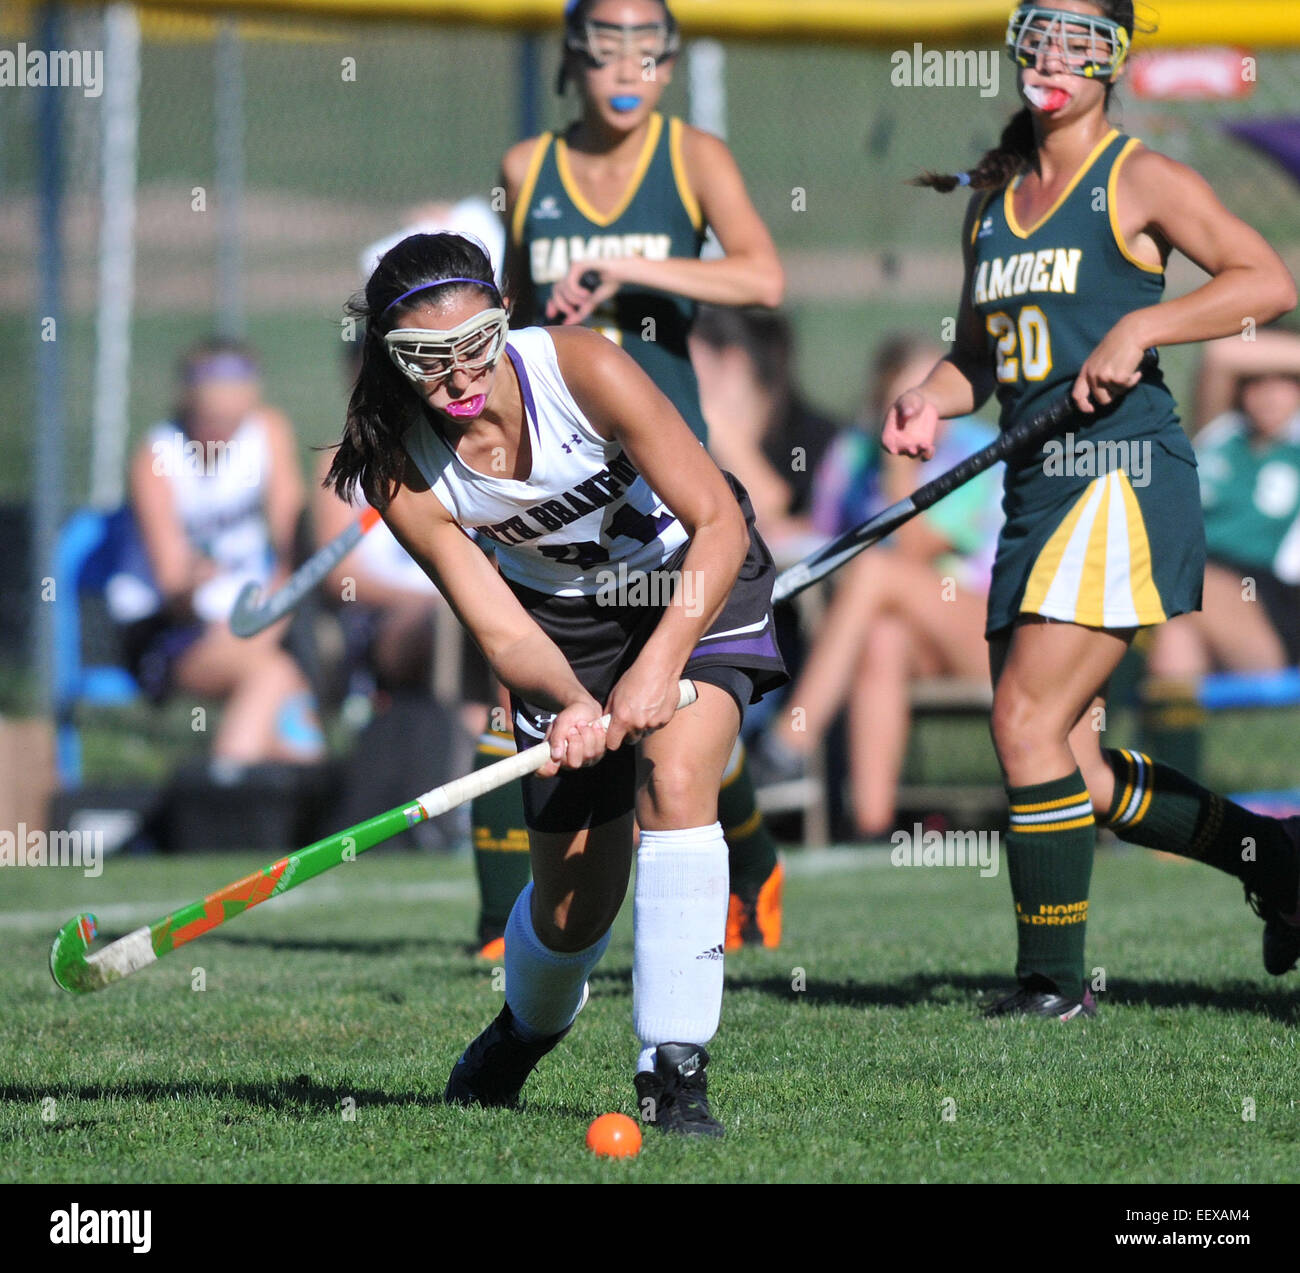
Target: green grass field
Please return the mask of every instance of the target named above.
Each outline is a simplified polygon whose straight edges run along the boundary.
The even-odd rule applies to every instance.
[[[1095,1022],[985,1022],[975,1011],[980,996],[1007,984],[1011,934],[1006,880],[961,870],[895,870],[878,851],[791,857],[784,948],[729,956],[722,1030],[712,1046],[715,1107],[729,1131],[723,1143],[674,1143],[652,1133],[635,1161],[597,1161],[582,1143],[588,1121],[608,1109],[633,1113],[629,912],[624,914],[577,1029],[530,1082],[524,1113],[445,1109],[440,1094],[457,1052],[501,1007],[491,971],[463,952],[476,906],[468,861],[374,854],[274,902],[99,995],[72,999],[53,988],[44,961],[58,923],[86,905],[98,908],[103,929],[116,936],[257,866],[250,857],[109,860],[101,878],[38,868],[6,873],[0,994],[7,1024],[0,1047],[0,1181],[162,1181],[980,1181],[1255,1182],[1300,1179],[1296,980],[1270,981],[1259,963],[1259,927],[1231,880],[1131,850],[1098,854],[1089,964],[1105,968],[1108,989]]]

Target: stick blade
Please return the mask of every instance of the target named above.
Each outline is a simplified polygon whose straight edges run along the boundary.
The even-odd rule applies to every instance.
[[[87,954],[90,942],[99,934],[94,914],[83,913],[68,921],[59,931],[51,948],[50,969],[56,984],[69,993],[84,994],[99,990],[155,962],[158,956],[153,948],[152,931],[149,927],[142,927],[112,942],[94,954]]]
[[[257,634],[266,626],[259,611],[261,590],[258,584],[250,581],[243,588],[237,597],[229,618],[229,627],[237,637],[247,638]]]
[[[54,939],[49,958],[50,971],[55,982],[63,990],[70,993],[87,993],[100,988],[106,983],[101,969],[88,963],[86,955],[90,943],[98,934],[95,916],[89,913],[82,913],[65,923]]]

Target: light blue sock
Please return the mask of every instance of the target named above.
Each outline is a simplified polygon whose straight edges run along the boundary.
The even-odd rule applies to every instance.
[[[277,737],[282,744],[305,756],[313,756],[323,752],[326,743],[317,717],[315,700],[308,691],[303,691],[285,698],[278,711],[275,725]]]

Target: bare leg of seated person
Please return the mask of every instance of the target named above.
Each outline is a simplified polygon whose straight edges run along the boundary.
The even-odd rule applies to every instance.
[[[178,690],[223,700],[221,719],[213,744],[213,758],[243,765],[272,761],[307,763],[322,757],[324,749],[310,688],[297,664],[279,645],[285,625],[281,623],[249,641],[235,637],[224,624],[214,625],[178,661],[174,677]]]
[[[864,554],[848,568],[799,678],[788,699],[783,717],[773,731],[776,746],[801,756],[812,751],[843,706],[856,670],[860,667],[865,640],[882,615],[895,614],[934,648],[943,667],[957,677],[987,676],[985,647],[982,636],[984,599],[975,594],[954,586],[932,568],[887,551]]]
[[[1196,679],[1218,669],[1245,672],[1277,671],[1287,666],[1284,647],[1261,601],[1245,599],[1246,585],[1237,573],[1213,564],[1206,567],[1202,610],[1175,618],[1158,630],[1150,662],[1151,675],[1164,679]]]

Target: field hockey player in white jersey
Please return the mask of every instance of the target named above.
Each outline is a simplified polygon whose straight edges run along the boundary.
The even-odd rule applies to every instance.
[[[787,679],[771,628],[773,568],[742,489],[718,470],[674,407],[630,357],[596,332],[576,327],[507,330],[507,315],[485,252],[468,238],[443,234],[410,236],[386,253],[351,310],[366,322],[363,364],[328,480],[345,500],[358,485],[411,555],[429,572],[510,692],[519,746],[549,738],[552,761],[523,785],[534,881],[517,899],[506,928],[506,1005],[459,1059],[446,1086],[448,1102],[512,1107],[531,1071],[573,1025],[627,889],[638,823],[633,1010],[640,1047],[635,1083],[641,1117],[668,1132],[720,1135],[706,1096],[707,1047],[720,1020],[728,891],[727,851],[717,819],[718,788],[747,704]],[[699,701],[675,714],[682,677],[695,682]],[[469,538],[467,528],[495,542],[497,569]]]

